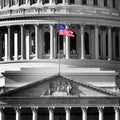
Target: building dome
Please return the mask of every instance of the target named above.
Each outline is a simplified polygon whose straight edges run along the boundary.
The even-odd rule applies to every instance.
[[[78,115],[79,107],[81,110],[81,114],[83,114],[83,120],[87,120],[87,106],[88,108],[89,117],[94,114],[93,119],[94,120],[98,113],[99,120],[103,120],[103,113],[105,114],[105,118],[110,120],[114,119],[114,111],[115,113],[115,120],[119,120],[118,114],[119,112],[120,76],[120,0],[1,0],[0,3],[0,83],[0,94],[1,107],[6,107],[2,112],[0,109],[0,116],[1,120],[3,111],[7,114],[11,113],[13,118],[13,113],[14,107],[20,108],[22,106],[25,113],[30,113],[30,109],[32,106],[33,120],[37,120],[36,115],[36,108],[39,108],[38,113],[39,115],[43,113],[48,114],[46,108],[41,112],[40,107],[49,107],[49,120],[53,120],[53,108],[57,106],[55,116],[59,113],[65,115],[61,110],[64,109],[59,107],[69,106],[71,103],[73,107],[77,107],[72,110],[72,114]],[[73,32],[74,37],[60,35],[59,25],[62,25],[65,29]],[[66,120],[70,120],[70,109],[65,107],[66,116]],[[30,99],[31,95],[34,99],[33,104],[25,102],[22,98]],[[15,108],[16,114],[16,120],[20,120],[19,115],[19,110]],[[69,95],[66,91],[67,87],[71,87]],[[107,102],[102,103],[99,99],[100,97]],[[58,104],[54,104],[53,100],[58,100]],[[14,104],[13,105],[14,97],[18,103]],[[43,102],[42,99],[48,100],[48,103]],[[84,102],[77,102],[82,98]],[[43,104],[40,103],[36,100],[40,100]],[[55,90],[59,87],[59,91]],[[69,105],[69,97],[71,101]],[[7,101],[4,99],[8,97]],[[29,106],[23,104],[24,102]],[[111,117],[106,116],[110,114]],[[63,103],[59,100],[62,99]],[[37,89],[39,85],[40,89]],[[27,93],[28,91],[28,96],[26,97]],[[17,98],[20,98],[20,102]],[[103,111],[104,106],[105,108],[104,112]]]

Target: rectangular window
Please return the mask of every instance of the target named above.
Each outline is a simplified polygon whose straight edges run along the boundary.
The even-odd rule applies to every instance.
[[[70,4],[74,4],[75,2],[75,0],[70,0]]]
[[[55,0],[56,4],[62,4],[62,0]]]
[[[113,8],[116,8],[115,1],[116,0],[113,0]]]
[[[50,0],[45,0],[44,2],[45,4],[50,2],[48,1]]]
[[[83,4],[87,4],[87,0],[82,0],[82,4],[85,5]]]
[[[5,0],[4,6],[6,7],[9,6],[9,0]]]
[[[107,0],[104,0],[104,6],[107,7]]]
[[[98,3],[98,1],[97,0],[93,0],[93,5],[97,5]]]

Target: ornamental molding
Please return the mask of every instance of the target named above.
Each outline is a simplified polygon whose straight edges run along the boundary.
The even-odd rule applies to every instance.
[[[110,9],[91,7],[75,5],[74,6],[72,5],[66,5],[68,6],[61,5],[63,6],[57,5],[52,6],[48,5],[36,6],[32,5],[34,6],[24,7],[26,6],[22,7],[22,6],[14,8],[13,10],[12,7],[7,9],[1,9],[0,12],[0,18],[4,18],[19,17],[17,16],[23,17],[25,14],[26,16],[33,15],[50,15],[48,14],[55,15],[55,14],[62,15],[60,14],[64,15],[68,15],[67,14],[69,15],[76,14],[80,16],[81,15],[99,16],[108,17],[115,18],[119,18],[120,15],[119,10],[115,9],[117,10]]]
[[[5,18],[3,22],[1,19],[0,24],[0,26],[17,25],[32,24],[58,24],[60,20],[61,25],[62,24],[64,24],[69,22],[71,24],[83,24],[88,25],[86,24],[91,25],[97,25],[110,26],[114,26],[118,27],[120,26],[120,22],[119,22],[120,20],[116,19],[115,20],[110,18],[106,18],[100,17],[102,18],[97,17],[83,16],[76,16],[78,15],[70,16],[71,15],[64,16],[60,16],[56,15],[54,16],[31,16],[33,17],[29,16],[25,16],[21,18],[21,17],[14,18],[8,19],[6,17],[6,21]]]
[[[48,86],[45,91],[43,95],[44,96],[73,96],[74,95],[73,88],[72,84],[68,81],[68,82],[63,81],[59,79],[58,78],[57,83],[53,82],[49,83]]]

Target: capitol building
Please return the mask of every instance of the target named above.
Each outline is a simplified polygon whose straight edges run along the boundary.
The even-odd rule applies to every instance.
[[[0,0],[0,120],[120,120],[120,0]],[[63,25],[65,28],[73,31],[74,37],[64,36],[59,34],[59,25]]]

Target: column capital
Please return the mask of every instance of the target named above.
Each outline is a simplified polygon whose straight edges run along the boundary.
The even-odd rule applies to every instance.
[[[118,107],[116,107],[118,106],[114,107],[114,110],[118,112],[120,109],[119,105]]]
[[[65,107],[65,111],[68,112],[70,112],[71,108],[72,107]]]
[[[99,28],[101,26],[98,24],[93,25],[97,28]]]
[[[24,24],[22,24],[18,26],[23,27],[24,27]]]
[[[31,110],[35,112],[38,110],[38,107],[31,107]]]
[[[112,29],[114,27],[112,26],[108,26],[108,29]]]
[[[88,108],[89,107],[81,107],[82,111],[85,111],[86,112]]]
[[[20,112],[21,108],[22,107],[14,107],[14,110],[18,112]]]
[[[40,25],[38,24],[34,24],[34,27],[38,27]]]
[[[85,24],[80,24],[80,27],[85,27],[87,25]]]
[[[48,111],[49,110],[51,111],[55,109],[55,107],[48,107]]]
[[[0,107],[0,111],[2,112],[5,108],[6,107]]]
[[[98,111],[101,112],[103,111],[104,107],[98,107]]]
[[[52,112],[53,113],[55,108],[53,107],[48,107],[49,112]]]
[[[7,27],[9,30],[11,26],[7,26]]]

